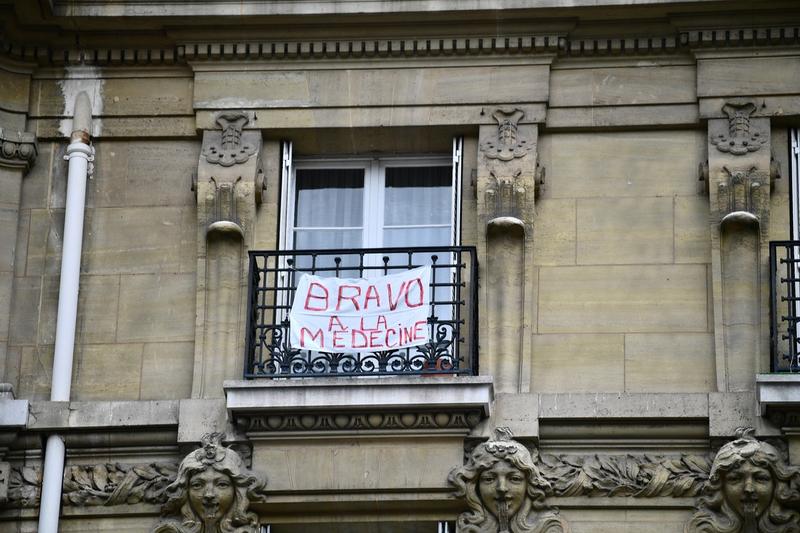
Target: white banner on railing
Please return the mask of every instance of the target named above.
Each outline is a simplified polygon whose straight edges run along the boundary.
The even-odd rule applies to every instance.
[[[290,314],[292,348],[317,351],[349,353],[381,351],[423,345],[430,340],[427,320],[430,310],[430,290],[431,266],[425,266],[399,273],[371,279],[355,279],[327,278],[306,274],[301,277],[296,290]]]

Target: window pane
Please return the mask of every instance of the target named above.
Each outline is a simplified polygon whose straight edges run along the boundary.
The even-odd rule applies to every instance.
[[[451,199],[452,166],[440,166],[438,167],[387,167],[385,179],[385,212],[384,225],[437,224],[451,224]],[[449,244],[449,241],[437,244]]]
[[[351,229],[349,230],[295,230],[294,249],[331,249],[358,248],[362,247],[362,229]]]
[[[450,227],[388,229],[384,230],[384,247],[406,247],[410,248],[426,246],[450,246]],[[411,262],[410,266],[431,265],[435,263],[441,266],[450,264],[453,259],[450,253],[443,252],[417,252],[412,254],[410,259],[408,253],[400,253],[388,254],[390,265],[405,265]],[[453,273],[453,268],[436,268],[433,274],[434,280],[438,283],[447,282]],[[438,287],[435,292],[435,299],[441,302],[449,300],[448,296],[451,292],[451,288]],[[450,311],[444,314],[449,316]],[[437,259],[433,260],[433,254]],[[440,310],[440,314],[444,312]]]
[[[298,168],[296,172],[295,227],[349,227],[362,225],[364,193],[364,169],[306,169]]]
[[[449,225],[444,227],[426,227],[404,228],[396,228],[384,229],[383,238],[385,247],[408,247],[431,246],[451,246],[451,229]]]
[[[295,230],[295,249],[333,249],[345,251],[354,248],[360,248],[362,244],[362,230]],[[351,268],[359,265],[359,255],[341,253],[333,255],[319,255],[313,264],[311,256],[303,256],[296,258],[295,266],[300,269],[313,269],[314,273],[323,277],[330,276],[347,277],[352,278],[361,277],[361,271]],[[336,260],[337,256],[340,260],[337,266]]]

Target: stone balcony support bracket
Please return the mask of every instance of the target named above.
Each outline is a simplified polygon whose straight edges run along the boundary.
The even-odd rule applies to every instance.
[[[800,374],[786,374],[758,374],[756,378],[757,398],[761,415],[766,416],[768,412],[777,411],[784,411],[791,410],[800,414]]]
[[[800,374],[756,374],[756,399],[760,415],[779,428],[781,433],[785,436],[788,443],[790,463],[794,465],[800,465]]]

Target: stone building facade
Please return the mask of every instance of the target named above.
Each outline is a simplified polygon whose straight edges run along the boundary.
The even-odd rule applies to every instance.
[[[800,531],[800,380],[797,360],[794,244],[769,244],[797,238],[796,133],[800,123],[800,7],[794,1],[398,0],[149,2],[141,0],[4,0],[0,36],[0,532],[37,532],[46,501],[55,502],[57,531],[338,533]],[[428,263],[441,275],[429,321],[432,338],[418,349],[352,357],[337,353],[295,352],[286,340],[295,271],[318,269],[343,277],[401,270]],[[69,253],[79,264],[74,343],[61,311]],[[45,458],[57,456],[63,442],[63,480],[43,482]],[[83,223],[72,241],[64,219]]]

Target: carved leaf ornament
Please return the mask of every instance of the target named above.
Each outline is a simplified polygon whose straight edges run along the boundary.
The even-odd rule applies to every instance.
[[[175,477],[177,470],[177,464],[155,463],[144,465],[128,465],[118,464],[102,464],[91,466],[80,465],[68,467],[65,472],[62,499],[65,503],[78,506],[91,505],[110,505],[148,503],[162,503],[165,499],[164,490]]]
[[[104,463],[95,465],[78,465],[68,466],[65,470],[62,488],[62,504],[73,506],[107,506],[144,503],[161,504],[166,501],[165,488],[175,479],[178,465],[174,463],[129,464],[119,463]],[[41,495],[41,467],[20,467],[11,469],[8,507],[38,507]]]
[[[35,507],[39,505],[41,489],[41,469],[36,467],[29,467],[12,468],[10,474],[9,481],[8,502],[6,505],[10,507]]]
[[[543,454],[540,459],[540,466],[543,476],[551,483],[553,494],[557,496],[569,496],[610,497],[619,496],[640,498],[649,497],[691,497],[699,495],[708,477],[711,465],[709,460],[703,456],[689,455],[668,458],[659,457],[623,455],[558,456]]]

